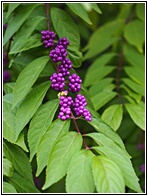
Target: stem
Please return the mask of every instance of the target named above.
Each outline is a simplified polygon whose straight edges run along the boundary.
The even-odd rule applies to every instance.
[[[50,25],[49,14],[49,10],[50,6],[49,8],[49,3],[45,3],[46,7],[46,17],[48,29],[50,32]]]
[[[120,55],[119,64],[117,66],[117,74],[115,79],[116,83],[116,88],[120,102],[121,106],[123,105],[122,96],[119,91],[119,84],[120,76],[122,68],[123,58],[123,54],[121,51]]]

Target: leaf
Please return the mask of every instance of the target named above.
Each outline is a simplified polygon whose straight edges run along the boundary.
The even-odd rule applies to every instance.
[[[74,48],[75,47],[68,46],[67,50],[68,52],[68,57],[72,62],[73,67],[76,67],[77,68],[81,66],[82,62],[82,57],[83,59],[82,53]]]
[[[122,105],[117,104],[109,106],[107,109],[106,108],[101,117],[101,119],[104,121],[110,126],[111,126],[112,129],[116,131],[119,127],[121,123],[123,114],[123,110]]]
[[[17,193],[16,189],[9,183],[7,182],[3,182],[3,192],[6,193]]]
[[[145,68],[145,56],[141,53],[138,52],[135,47],[132,46],[128,44],[124,44],[123,49],[124,55],[127,61],[132,65],[136,67],[140,68],[144,70]]]
[[[125,185],[123,177],[121,172],[118,166],[112,161],[106,157],[104,156],[95,156],[93,159],[93,174],[96,187],[98,193],[124,193],[125,191]]]
[[[88,122],[89,124],[95,128],[95,130],[102,133],[112,140],[116,143],[126,152],[125,146],[124,145],[122,141],[116,132],[115,133],[111,127],[110,127],[104,122],[99,118],[95,117],[93,117],[91,122]]]
[[[40,193],[40,191],[36,188],[34,184],[31,183],[27,180],[17,173],[13,173],[15,174],[10,178],[9,177],[9,182],[14,186],[19,193]]]
[[[89,150],[85,150],[83,149],[74,155],[74,156],[70,162],[67,173],[66,180],[66,192],[69,193],[93,193],[95,189],[95,187],[92,172],[92,160],[94,156],[92,152]]]
[[[122,81],[131,89],[138,94],[145,96],[145,91],[144,84],[142,85],[140,85],[131,80],[132,79],[126,78],[122,78]]]
[[[23,178],[25,178],[30,184],[34,184],[32,177],[32,173],[31,166],[29,162],[29,160],[25,153],[20,148],[13,144],[11,144],[5,141],[4,146],[4,152],[7,159],[11,160],[13,166],[15,170],[17,170]]]
[[[14,169],[13,168],[12,164],[8,159],[4,158],[3,159],[3,175],[6,176],[11,177],[13,174]]]
[[[64,11],[58,8],[52,7],[51,10],[51,17],[53,25],[60,38],[62,37],[66,37],[70,42],[70,45],[78,49],[80,44],[80,38],[78,28],[77,26],[69,15]]]
[[[66,3],[71,10],[73,12],[78,16],[83,19],[83,20],[89,24],[93,24],[92,23],[89,18],[87,13],[83,6],[84,5],[82,5],[79,3]]]
[[[17,139],[19,135],[22,130],[32,117],[38,108],[41,104],[44,97],[47,91],[50,86],[50,82],[51,81],[42,83],[34,88],[26,97],[21,104],[17,111],[15,121],[15,138],[17,141]]]
[[[30,150],[30,162],[37,151],[37,148],[40,142],[41,138],[46,131],[49,126],[51,123],[53,119],[57,109],[59,105],[59,101],[58,99],[54,99],[40,106],[37,111],[30,123],[30,124],[28,132],[28,142]]]
[[[143,3],[138,3],[136,6],[136,13],[139,19],[142,19],[140,20],[145,21],[145,4]]]
[[[28,38],[24,38],[19,40],[15,43],[14,44],[11,49],[9,53],[12,54],[21,53],[19,52],[25,51],[30,49],[35,48],[39,46],[43,45],[43,43],[40,39],[40,35],[38,34],[34,34],[34,35]]]
[[[90,137],[100,146],[102,146],[110,148],[116,152],[119,153],[124,159],[124,157],[129,158],[129,153],[128,155],[127,151],[123,150],[116,142],[108,137],[104,134],[102,133],[98,133],[94,132],[92,133],[86,134],[86,136]]]
[[[98,6],[97,3],[91,3],[91,7],[97,12],[100,14],[102,14],[102,12]]]
[[[98,152],[106,156],[113,161],[114,161],[114,162],[120,169],[124,178],[125,182],[126,185],[133,190],[137,192],[142,192],[138,182],[138,179],[136,175],[132,165],[130,159],[124,157],[110,148],[106,147],[92,147]]]
[[[109,91],[107,90],[111,91],[113,91],[109,89],[111,88],[107,88],[112,85],[111,83],[113,80],[113,78],[105,78],[97,82],[89,88],[89,93],[91,97],[95,96],[95,94],[100,93],[103,91]]]
[[[143,48],[145,37],[145,29],[144,22],[141,21],[137,19],[136,19],[132,21],[127,24],[124,29],[124,36],[127,41],[132,45],[136,47],[137,47],[138,51],[142,53],[143,53]]]
[[[130,116],[136,125],[138,126],[143,130],[145,130],[145,110],[144,103],[141,102],[140,104],[130,104],[126,103],[125,106]]]
[[[13,95],[14,94],[10,93],[3,96],[3,111],[6,112],[10,112],[14,114],[16,113],[18,107],[17,106],[12,110],[13,96]]]
[[[19,30],[20,31],[16,32],[15,39],[16,40],[20,42],[20,41],[25,40],[28,38],[30,38],[30,37],[36,28],[41,22],[41,21],[46,20],[46,18],[42,16],[37,16],[37,15],[34,17],[32,17],[26,20]],[[39,39],[41,40],[41,34],[38,35],[40,35]],[[29,28],[29,32],[28,30]]]
[[[11,23],[9,23],[8,28],[6,30],[3,41],[3,45],[5,45],[8,40],[14,35],[14,33],[18,31],[18,30],[24,22],[29,16],[31,13],[39,4],[30,4],[26,5],[19,9],[19,11],[16,16],[12,19]]]
[[[14,88],[15,83],[13,82],[9,83],[5,83],[4,86],[4,92],[7,94],[12,93]]]
[[[46,165],[47,165],[48,161],[48,158],[55,144],[64,134],[68,132],[70,125],[70,120],[63,121],[60,119],[56,119],[48,128],[46,132],[42,137],[40,140],[40,142],[37,148],[37,169],[36,176],[38,176]]]
[[[111,92],[102,92],[97,94],[91,98],[92,102],[94,106],[95,110],[98,110],[112,99],[118,94],[115,92],[109,91]]]
[[[96,3],[81,3],[85,9],[85,10],[89,12],[93,10],[91,9],[93,9],[100,14],[102,14],[101,10],[100,9]]]
[[[21,4],[19,3],[9,3],[8,10],[6,16],[7,19],[13,11]]]
[[[104,55],[103,55],[95,60],[88,69],[86,73],[85,79],[84,81],[84,85],[87,86],[88,86],[99,80],[103,77],[104,77],[104,74],[109,71],[105,70],[107,71],[103,72],[103,74],[101,73],[99,73],[108,67],[103,66],[105,65],[115,56],[117,55],[114,53],[109,53]],[[93,83],[91,80],[92,80],[92,74],[94,78],[95,77],[95,79],[93,79]],[[99,76],[98,80],[97,77],[97,76]],[[97,71],[97,75],[96,73]],[[91,74],[91,78],[90,76]]]
[[[55,145],[49,157],[47,166],[46,171],[46,180],[44,185],[42,188],[43,190],[47,188],[53,184],[58,181],[63,177],[64,177],[67,171],[67,169],[71,160],[71,159],[75,153],[79,151],[82,145],[82,136],[79,134],[75,132],[69,132],[62,137],[61,137]]]
[[[145,81],[145,73],[143,69],[136,67],[125,67],[124,69],[126,73],[132,80],[141,85],[144,85]]]
[[[37,79],[39,75],[45,66],[49,59],[49,57],[48,56],[44,56],[36,59],[27,65],[20,74],[17,79],[14,88],[14,93],[13,91],[14,97],[13,107],[17,105],[27,94]]]

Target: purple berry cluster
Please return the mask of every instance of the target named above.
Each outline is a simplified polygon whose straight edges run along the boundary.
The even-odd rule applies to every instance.
[[[60,99],[60,111],[58,117],[59,118],[63,120],[69,119],[71,116],[71,108],[70,107],[73,103],[73,101],[71,97],[70,96],[66,97],[65,96],[61,96]]]
[[[81,89],[81,85],[79,85],[83,82],[82,81],[79,76],[75,75],[77,74],[71,74],[73,75],[69,76],[68,80],[69,79],[68,87],[69,86],[68,90],[71,92],[76,93],[74,92],[79,92]]]
[[[70,43],[67,39],[67,38],[64,37],[59,39],[54,49],[51,50],[49,55],[52,60],[56,63],[56,66],[58,66],[57,71],[59,73],[53,73],[53,74],[50,78],[51,82],[52,82],[51,86],[54,90],[59,91],[58,98],[59,96],[60,102],[60,111],[57,117],[63,120],[66,120],[72,117],[73,117],[72,111],[74,111],[77,117],[82,116],[88,121],[92,121],[92,117],[91,114],[85,107],[87,104],[86,100],[84,96],[80,94],[77,94],[73,102],[72,97],[68,96],[67,97],[68,92],[74,93],[78,93],[81,89],[81,85],[82,81],[80,77],[74,73],[70,76],[70,70],[72,67],[72,61],[65,57],[68,55],[67,50],[67,48]],[[54,32],[46,31],[45,30],[41,32],[42,36],[43,42],[46,48],[55,46],[54,45],[54,41],[52,40],[56,37],[55,36]],[[68,91],[66,90],[65,89],[66,83],[68,83]]]
[[[42,38],[45,48],[53,47],[54,45],[54,41],[55,35],[53,31],[45,30],[44,30],[40,33],[42,34]]]
[[[75,112],[76,116],[83,116],[87,121],[91,121],[92,119],[91,113],[84,107],[88,104],[87,103],[86,100],[84,96],[80,94],[77,94],[76,98],[74,100],[73,105],[73,109]]]

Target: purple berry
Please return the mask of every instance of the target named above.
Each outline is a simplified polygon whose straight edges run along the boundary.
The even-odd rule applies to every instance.
[[[42,37],[42,38],[45,48],[53,47],[54,45],[54,40],[55,36],[54,32],[47,30],[43,30],[41,31]]]
[[[83,82],[82,81],[79,76],[75,75],[77,74],[71,74],[73,75],[69,76],[68,80],[69,79],[68,87],[69,86],[68,90],[71,92],[75,93],[80,91],[81,89],[81,85],[79,85]]]
[[[67,57],[67,52],[65,48],[61,45],[60,45],[55,48],[56,49],[51,50],[49,55],[51,59],[55,62],[57,62],[65,60],[66,55]]]
[[[54,73],[50,78],[50,79],[52,83],[51,87],[56,90],[59,91],[63,91],[64,89],[65,84],[65,80],[62,75],[61,73],[56,74],[58,73]]]
[[[7,70],[6,69],[3,73],[3,82],[8,82],[10,80],[11,76],[10,72]]]
[[[61,37],[57,43],[57,46],[62,45],[66,50],[67,48],[67,46],[71,43],[66,39],[68,38],[63,37],[62,39]]]
[[[63,76],[69,76],[70,74],[69,70],[72,68],[72,63],[69,59],[65,58],[61,63],[59,66],[59,73],[62,73]]]

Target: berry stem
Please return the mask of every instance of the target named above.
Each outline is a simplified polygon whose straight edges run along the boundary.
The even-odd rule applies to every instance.
[[[49,3],[45,3],[46,7],[46,17],[48,29],[50,32],[50,25],[49,16],[49,12],[50,6],[49,8]]]
[[[71,113],[71,117],[73,121],[75,126],[78,133],[81,134],[77,124],[74,116],[72,112]]]

